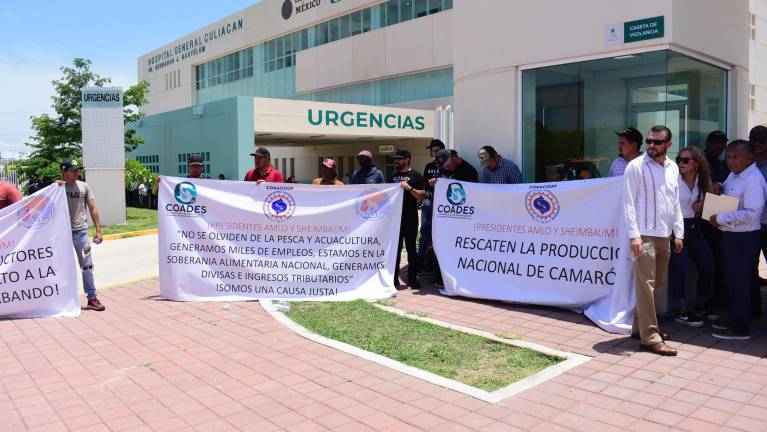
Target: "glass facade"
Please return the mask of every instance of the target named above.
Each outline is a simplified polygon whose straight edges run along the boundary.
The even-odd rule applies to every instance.
[[[602,176],[607,177],[612,162],[617,156],[617,138],[614,132],[624,130],[628,125],[636,128],[645,135],[653,125],[660,124],[670,128],[673,135],[673,146],[668,155],[674,158],[680,149],[688,145],[702,145],[708,133],[714,130],[726,131],[727,71],[673,51],[664,50],[639,54],[526,70],[522,74],[522,99],[523,171],[526,181],[551,181]]]
[[[195,85],[198,104],[236,96],[291,98],[296,96],[295,83],[295,54],[300,51],[312,48],[380,28],[452,9],[453,0],[390,0],[373,6],[282,36],[199,65],[195,67]],[[421,98],[413,96],[404,100],[418,100]],[[452,80],[449,91],[452,95]],[[390,99],[403,99],[400,97],[393,97]],[[301,99],[313,97],[307,95]],[[394,85],[390,83],[381,86]]]

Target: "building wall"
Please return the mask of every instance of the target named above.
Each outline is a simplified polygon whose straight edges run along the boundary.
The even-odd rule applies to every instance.
[[[749,94],[750,114],[749,125],[754,126],[758,124],[767,125],[767,0],[751,0],[750,8],[752,16],[749,23],[750,57],[750,83]]]
[[[743,19],[747,16],[748,0],[719,1],[715,0],[649,0],[638,2],[627,0],[591,0],[588,8],[600,13],[584,13],[582,3],[565,0],[541,0],[534,2],[511,2],[504,0],[485,0],[480,8],[471,0],[456,0],[454,7],[454,86],[456,146],[464,153],[475,154],[480,146],[488,144],[495,146],[499,151],[516,159],[521,158],[521,146],[518,142],[518,73],[521,68],[538,66],[549,63],[565,63],[614,56],[634,50],[677,49],[709,56],[736,69],[733,75],[734,94],[731,121],[739,134],[746,128],[747,112],[743,89],[748,87],[748,52]],[[627,44],[607,45],[607,25],[656,16],[665,16],[665,36],[661,38]]]
[[[137,150],[126,155],[129,160],[141,156],[159,156],[159,172],[164,175],[185,176],[178,168],[186,165],[185,154],[190,153],[210,153],[210,177],[215,177],[222,172],[227,178],[242,178],[246,170],[252,163],[248,154],[253,152],[253,107],[252,98],[234,98],[205,104],[204,113],[198,114],[190,107],[153,115],[142,120],[137,134],[146,141]]]

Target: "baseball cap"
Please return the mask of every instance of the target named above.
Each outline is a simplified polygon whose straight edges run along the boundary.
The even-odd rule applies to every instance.
[[[256,147],[255,152],[250,154],[250,156],[261,157],[270,157],[270,153],[268,149],[264,147]]]
[[[437,162],[439,166],[443,168],[450,163],[451,157],[451,152],[450,150],[442,149],[435,155],[435,161]]]
[[[617,131],[614,132],[617,136],[625,138],[630,142],[639,143],[640,148],[643,142],[643,135],[636,129],[632,127],[629,127],[624,130],[619,132]]]
[[[707,136],[706,142],[715,141],[723,141],[727,143],[728,139],[725,133],[721,131],[717,130],[712,132]]]
[[[430,149],[434,147],[438,147],[441,149],[445,149],[445,145],[441,140],[437,139],[433,139],[430,143],[426,148],[426,149]]]
[[[373,154],[368,150],[362,150],[358,155],[358,157],[366,157],[372,159],[373,159]]]
[[[753,143],[758,143],[756,142],[762,143],[767,142],[767,127],[762,125],[758,125],[751,129],[749,135],[749,141]]]
[[[193,154],[188,157],[188,164],[191,165],[203,165],[203,161],[201,155],[197,154]]]
[[[396,159],[405,158],[412,158],[411,153],[409,150],[403,149],[398,149],[395,154],[394,158]]]
[[[322,163],[322,165],[329,169],[334,169],[336,164],[336,162],[331,158],[327,158],[329,159],[325,159]]]
[[[60,163],[60,169],[64,171],[67,171],[71,169],[79,169],[80,167],[78,164],[77,160],[65,160]]]

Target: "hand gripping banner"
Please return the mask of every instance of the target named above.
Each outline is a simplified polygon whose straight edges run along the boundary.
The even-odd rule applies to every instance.
[[[395,292],[393,277],[400,224],[403,195],[399,185],[326,186],[242,182],[162,177],[159,195],[159,248],[161,293],[164,298],[181,301],[224,301],[258,299],[328,300],[378,299],[391,297]]]
[[[631,329],[635,300],[633,287],[632,266],[622,207],[623,179],[616,178],[541,184],[500,185],[477,184],[440,179],[436,185],[433,218],[433,242],[448,295],[461,296],[567,308],[581,312],[606,331],[627,334]]]
[[[80,315],[80,302],[78,282],[66,195],[64,186],[52,185],[0,211],[0,317],[21,318],[67,316],[73,317]]]

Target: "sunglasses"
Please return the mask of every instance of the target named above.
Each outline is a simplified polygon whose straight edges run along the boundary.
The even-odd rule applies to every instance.
[[[649,145],[660,146],[669,141],[667,140],[653,139],[649,139],[649,138],[645,140],[646,144]]]
[[[689,157],[677,157],[676,159],[676,163],[679,165],[683,164],[687,164],[693,159]]]

